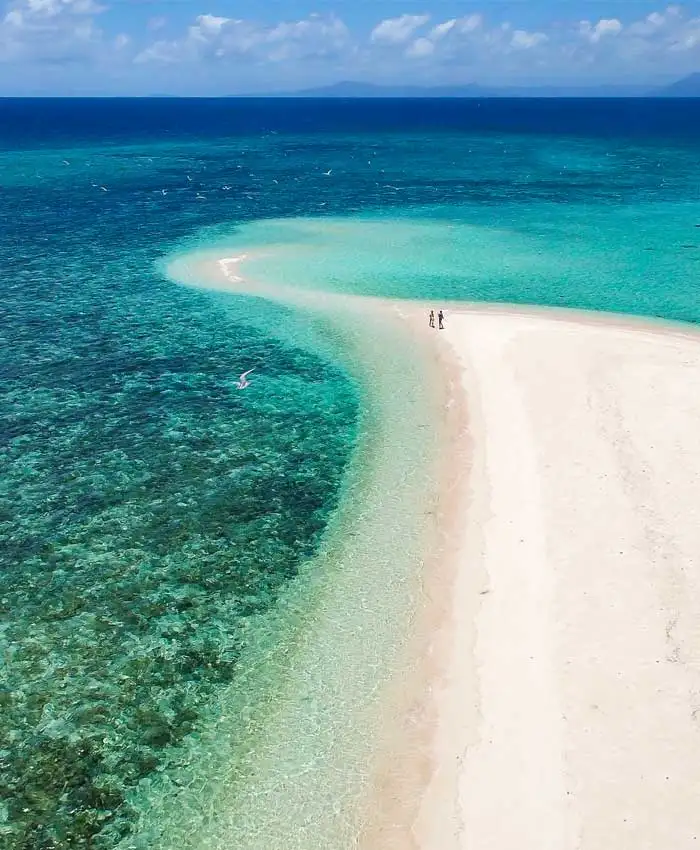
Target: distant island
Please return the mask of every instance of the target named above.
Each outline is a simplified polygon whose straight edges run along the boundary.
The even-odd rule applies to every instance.
[[[614,98],[637,97],[700,97],[700,73],[696,73],[666,86],[651,88],[647,85],[639,85],[545,86],[488,87],[477,84],[443,86],[387,85],[353,81],[345,81],[325,86],[297,90],[245,96],[258,97],[310,98]]]
[[[658,96],[669,97],[688,97],[693,98],[700,97],[700,73],[694,73],[665,87],[658,92]]]

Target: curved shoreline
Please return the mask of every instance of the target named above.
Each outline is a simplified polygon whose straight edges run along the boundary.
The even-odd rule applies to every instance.
[[[416,640],[431,638],[420,617],[439,599],[443,611],[449,594],[443,575],[444,595],[425,579],[426,562],[442,547],[437,513],[442,510],[444,445],[457,443],[452,430],[460,407],[449,402],[459,387],[456,372],[450,386],[431,343],[419,340],[411,326],[415,311],[351,299],[314,298],[312,322],[356,379],[361,392],[361,424],[358,446],[347,473],[339,505],[325,533],[320,552],[308,562],[280,600],[272,625],[279,636],[250,651],[261,658],[240,707],[253,721],[250,740],[234,716],[239,699],[234,691],[219,700],[222,724],[207,734],[208,777],[195,796],[183,781],[182,791],[156,787],[138,806],[143,813],[137,838],[122,848],[209,850],[229,848],[233,835],[240,850],[285,846],[285,850],[307,850],[311,847],[344,848],[384,827],[377,821],[376,789],[387,786],[384,754],[395,756],[406,749],[396,743],[394,717],[405,714],[407,680],[416,681],[415,693],[420,699],[424,677],[416,672]],[[410,830],[430,768],[429,738],[421,706],[420,721],[409,726],[422,755],[411,746],[410,768],[413,778],[406,784],[404,770],[390,778],[400,797],[399,807]],[[225,288],[216,264],[176,270],[171,276],[188,283]],[[263,295],[299,307],[308,306],[276,292]],[[192,770],[205,763],[196,752]]]
[[[656,821],[636,829],[635,847],[663,850],[665,844],[683,847],[700,828],[684,786],[656,787],[654,793],[668,803],[668,787],[682,801],[670,825],[629,770],[634,762],[664,758],[654,743],[635,739],[634,747],[608,736],[625,722],[587,668],[591,646],[590,623],[606,617],[605,611],[577,598],[577,589],[609,579],[594,570],[616,539],[604,513],[591,524],[576,525],[574,515],[605,499],[627,533],[682,537],[690,534],[684,510],[662,521],[676,530],[647,529],[636,515],[654,490],[632,491],[622,466],[608,406],[624,399],[637,418],[619,412],[638,452],[644,453],[646,418],[653,428],[662,410],[654,393],[682,391],[677,372],[686,367],[700,394],[700,336],[691,326],[622,315],[507,305],[442,304],[449,311],[445,333],[426,337],[426,304],[308,291],[285,292],[232,275],[225,282],[212,263],[199,270],[209,282],[238,293],[291,301],[318,313],[353,314],[364,322],[349,348],[362,364],[379,363],[383,352],[371,340],[401,328],[417,348],[412,354],[423,378],[434,383],[425,412],[431,408],[436,490],[422,508],[434,511],[432,558],[423,556],[407,641],[392,658],[393,676],[383,680],[368,772],[363,775],[355,825],[332,845],[344,850],[351,842],[366,850],[459,850],[476,845],[502,850],[518,845],[527,850],[596,850],[626,846],[630,822],[655,809]],[[685,467],[663,461],[700,428],[700,402],[672,412],[668,427],[678,431],[657,457],[636,460],[655,474],[653,488],[667,487],[658,476],[675,477],[687,496],[700,503],[700,452],[685,451]],[[649,647],[638,644],[629,604],[639,593],[623,572],[619,577],[612,606],[618,612],[617,628],[631,645],[616,658],[618,678],[635,680],[639,698],[663,717],[670,709],[635,675],[635,664],[662,663],[659,657],[644,660]],[[673,614],[658,639],[666,642],[681,618],[687,625],[688,660],[700,658],[700,644],[689,625],[700,620],[700,586],[686,575],[689,598],[673,595]],[[618,777],[586,759],[587,729],[594,722],[585,701],[606,702],[609,724],[596,730],[607,749],[618,747]],[[693,744],[692,730],[677,713],[673,721],[680,752],[666,766],[691,786],[700,779],[700,744]],[[655,554],[633,567],[645,570],[653,592],[634,615],[656,629],[670,589],[655,584]],[[627,816],[618,824],[615,809],[597,788],[601,783],[627,795]],[[556,490],[566,505],[568,481],[579,489],[570,516],[545,499]],[[373,403],[379,430],[390,383],[377,388]],[[700,691],[694,672],[681,685],[692,718],[692,694]],[[582,474],[578,444],[601,464]],[[578,421],[570,418],[557,393],[579,406]],[[541,436],[543,422],[558,439],[556,452]],[[610,364],[629,377],[635,392],[628,391]],[[576,634],[566,636],[568,618],[578,622]],[[700,533],[687,539],[700,551]],[[570,573],[563,582],[561,557]],[[381,466],[381,448],[371,461]],[[466,432],[465,399],[471,430]],[[631,798],[623,782],[635,788]]]

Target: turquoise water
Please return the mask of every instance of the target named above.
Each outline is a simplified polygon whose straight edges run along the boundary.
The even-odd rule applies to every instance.
[[[252,245],[252,258],[245,263],[245,275],[281,284],[391,297],[446,300],[478,300],[555,305],[653,315],[683,320],[695,320],[698,315],[695,278],[700,257],[700,237],[693,221],[700,216],[699,204],[648,203],[641,207],[620,206],[596,208],[572,202],[562,209],[548,205],[520,207],[506,205],[485,210],[468,204],[377,215],[255,223],[241,228],[232,247]],[[276,248],[265,247],[269,237],[280,240]],[[261,246],[259,258],[254,251],[259,239]]]
[[[529,127],[485,126],[473,112],[457,120],[446,103],[428,120],[404,111],[389,128],[384,115],[315,114],[273,104],[241,107],[245,118],[225,120],[215,106],[111,104],[108,108],[76,104],[72,121],[44,122],[39,103],[32,113],[7,113],[0,132],[1,293],[0,616],[3,666],[0,671],[0,835],[8,849],[227,846],[217,819],[239,833],[236,846],[264,846],[274,828],[243,790],[253,773],[287,813],[276,828],[298,829],[296,848],[306,839],[292,812],[327,820],[332,837],[337,794],[318,795],[309,811],[255,751],[282,703],[290,708],[274,739],[287,742],[285,776],[294,776],[305,754],[346,740],[341,761],[313,759],[316,790],[331,773],[357,791],[366,775],[342,776],[362,753],[350,730],[382,679],[398,626],[409,610],[409,575],[419,562],[419,538],[407,546],[401,580],[391,557],[373,574],[370,553],[348,570],[322,547],[343,492],[384,505],[381,476],[408,500],[415,482],[401,492],[401,457],[368,482],[352,464],[358,444],[374,466],[391,439],[375,437],[389,411],[363,382],[390,349],[397,382],[406,360],[402,339],[382,339],[381,326],[364,329],[379,347],[363,356],[362,328],[306,316],[291,306],[178,285],[165,274],[171,259],[195,252],[250,253],[246,275],[293,287],[439,301],[475,299],[607,309],[689,321],[700,321],[700,171],[696,133],[677,117],[653,132],[614,123],[601,132],[600,114],[560,132],[532,108]],[[358,696],[342,704],[341,635],[353,659],[374,651],[371,677],[357,665],[345,677]],[[286,654],[314,670],[305,685],[278,660]],[[339,542],[358,517],[349,508],[330,538]],[[401,520],[397,509],[393,527],[374,530],[388,550]],[[406,429],[401,445],[406,457],[417,458],[421,447]],[[350,846],[355,823],[348,814],[335,845]],[[233,385],[239,373],[254,366],[251,387],[241,394]],[[337,677],[331,680],[318,649],[326,641]],[[416,422],[419,406],[401,412],[403,423]],[[373,580],[371,597],[353,606]],[[307,717],[298,750],[292,743]],[[221,779],[234,789],[222,798]]]

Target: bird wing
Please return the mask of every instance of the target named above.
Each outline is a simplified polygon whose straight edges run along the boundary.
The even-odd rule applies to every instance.
[[[241,374],[240,379],[242,381],[253,371],[255,370],[255,366],[249,370]]]

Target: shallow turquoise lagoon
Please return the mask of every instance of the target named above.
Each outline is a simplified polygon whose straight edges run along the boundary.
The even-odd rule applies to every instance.
[[[563,206],[540,203],[525,208],[508,205],[486,210],[467,205],[404,209],[350,216],[266,220],[243,225],[208,248],[206,253],[246,257],[241,271],[247,278],[287,286],[383,297],[441,301],[489,301],[571,307],[630,313],[693,321],[698,317],[696,280],[700,258],[700,231],[694,224],[700,217],[700,203],[684,203],[658,203],[595,208],[573,203]]]

